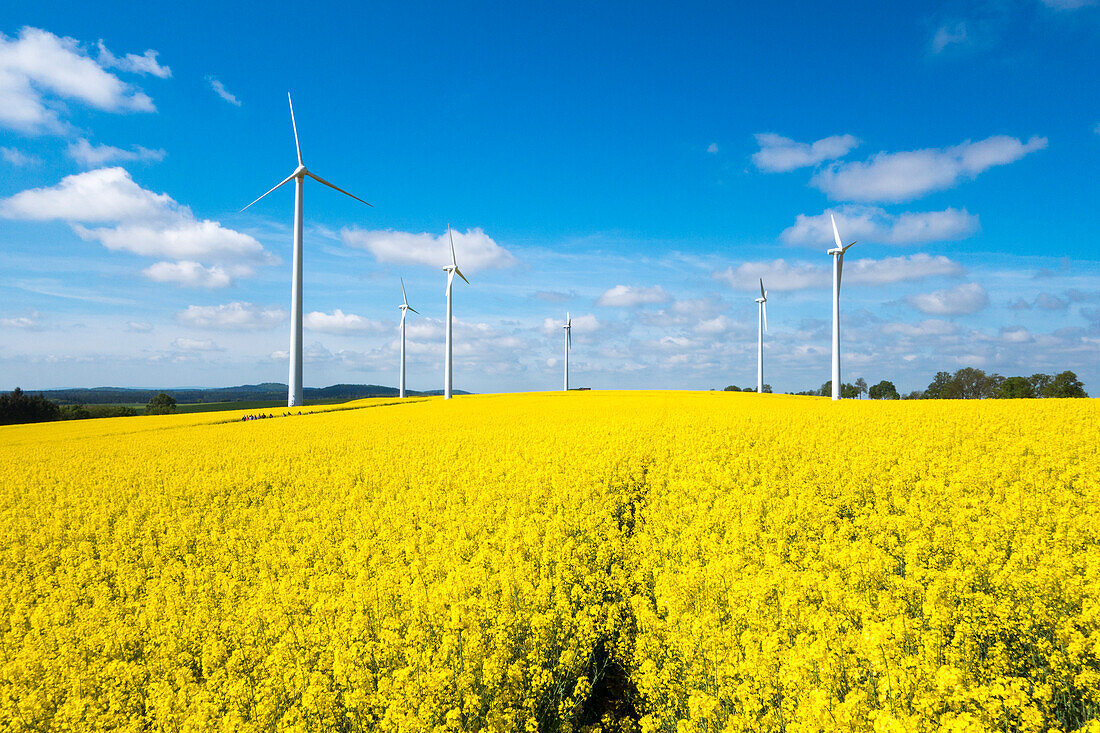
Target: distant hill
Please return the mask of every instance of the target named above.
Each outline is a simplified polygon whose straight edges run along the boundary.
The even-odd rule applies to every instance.
[[[146,403],[157,394],[164,392],[170,395],[180,403],[198,403],[277,400],[286,399],[288,385],[280,383],[260,383],[262,384],[207,389],[191,388],[138,389],[114,387],[81,388],[46,390],[26,390],[27,395],[39,395],[61,404],[137,404]],[[372,397],[396,397],[399,392],[397,388],[379,385],[347,384],[338,384],[320,388],[305,387],[304,394],[306,400],[358,399]],[[442,390],[417,391],[407,390],[409,396],[429,396],[442,394]],[[454,390],[454,394],[471,394],[461,390]]]

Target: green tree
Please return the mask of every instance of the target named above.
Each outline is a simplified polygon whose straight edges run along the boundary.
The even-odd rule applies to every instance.
[[[726,387],[725,387],[723,391],[740,392],[741,390],[740,388],[735,385],[730,385]]]
[[[842,399],[858,399],[860,394],[858,387],[853,384],[846,383],[842,383],[841,388],[841,393],[840,395]]]
[[[1037,373],[1032,375],[1028,378],[1036,397],[1042,397],[1046,396],[1044,393],[1053,380],[1053,376],[1042,373]]]
[[[993,396],[992,383],[989,377],[983,370],[971,367],[963,367],[952,376],[950,394],[947,398],[960,399],[981,399]]]
[[[943,399],[948,398],[948,392],[950,391],[952,380],[952,376],[949,372],[943,371],[939,371],[936,375],[925,391],[923,397],[927,399]]]
[[[177,404],[175,399],[166,393],[162,392],[150,399],[145,409],[146,415],[159,415],[172,413],[176,411]]]
[[[899,399],[900,396],[894,384],[887,380],[882,380],[877,384],[870,387],[867,393],[871,399],[889,399],[894,400]]]
[[[995,397],[1005,399],[1030,399],[1036,397],[1035,389],[1029,379],[1021,376],[1014,376],[1006,379],[998,386],[995,392]]]
[[[30,396],[17,387],[9,394],[0,394],[0,425],[9,424],[17,424],[58,420],[60,416],[60,409],[57,404],[40,395]]]
[[[860,377],[855,380],[854,384],[858,391],[860,398],[863,395],[868,393],[868,387],[867,383],[864,378]]]
[[[770,384],[763,384],[762,387],[762,391],[763,393],[767,393],[769,394],[773,392],[772,387]]]
[[[1067,370],[1054,376],[1050,384],[1044,391],[1044,397],[1057,398],[1085,398],[1089,396],[1084,389],[1084,384],[1078,379],[1076,374],[1072,371]]]

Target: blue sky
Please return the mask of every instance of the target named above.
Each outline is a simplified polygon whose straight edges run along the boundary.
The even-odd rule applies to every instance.
[[[0,387],[221,385],[286,380],[292,190],[288,186],[241,214],[239,209],[293,171],[296,160],[285,93],[293,94],[305,162],[313,172],[375,204],[371,209],[310,181],[305,190],[306,384],[396,383],[399,276],[422,317],[410,320],[410,388],[441,388],[446,223],[456,228],[460,264],[473,284],[456,286],[456,387],[476,391],[554,389],[560,384],[561,319],[574,314],[573,384],[603,388],[706,388],[755,383],[757,277],[770,289],[765,380],[783,392],[818,386],[829,377],[829,213],[836,214],[844,239],[861,241],[847,256],[843,294],[845,379],[892,380],[904,391],[925,386],[937,370],[976,366],[1005,375],[1071,369],[1100,391],[1100,255],[1097,250],[1100,143],[1100,4],[1078,0],[1020,0],[1011,2],[921,4],[773,3],[747,9],[714,4],[389,4],[351,9],[319,4],[255,10],[198,3],[182,13],[177,4],[4,4],[0,55]]]

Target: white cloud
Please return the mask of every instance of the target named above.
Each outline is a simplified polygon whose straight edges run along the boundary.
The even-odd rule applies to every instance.
[[[770,291],[791,291],[830,286],[828,271],[822,266],[796,262],[791,263],[782,258],[770,261],[750,262],[743,263],[735,268],[731,266],[724,271],[713,272],[714,279],[726,282],[737,291],[754,291],[758,289],[760,279],[765,280],[765,287]]]
[[[74,38],[59,37],[40,29],[24,27],[15,40],[0,33],[0,125],[26,133],[61,132],[66,129],[59,116],[67,100],[75,100],[100,110],[112,112],[153,112],[155,108],[149,96],[105,70],[101,62],[92,59]]]
[[[211,289],[225,287],[233,283],[229,272],[220,266],[204,267],[201,263],[193,261],[167,262],[158,262],[143,270],[143,274],[148,278],[156,282],[170,282],[189,287],[199,287]]]
[[[781,239],[788,244],[832,246],[834,241],[830,215],[835,216],[838,228],[846,241],[874,242],[889,244],[907,244],[961,240],[978,232],[980,226],[978,216],[969,214],[965,209],[949,208],[943,211],[921,212],[904,212],[897,215],[891,214],[880,208],[858,205],[848,205],[813,216],[799,214],[794,224],[782,233]]]
[[[935,33],[932,40],[932,51],[936,54],[940,53],[950,46],[955,45],[966,45],[970,40],[966,23],[961,21],[950,26],[945,25],[938,28]]]
[[[164,159],[166,152],[162,149],[153,150],[140,146],[136,146],[131,150],[105,145],[94,146],[84,138],[70,144],[67,149],[68,155],[83,166],[88,167],[100,166],[106,163],[127,161],[138,162],[158,162]]]
[[[364,230],[345,228],[341,231],[341,238],[346,245],[368,250],[381,262],[399,264],[423,265],[441,268],[450,264],[451,255],[447,232],[437,235],[426,233],[417,234],[390,230]],[[459,268],[465,273],[486,269],[510,267],[517,262],[516,258],[477,227],[464,232],[453,231],[454,247]]]
[[[706,150],[707,153],[714,154],[718,153],[719,147],[717,143],[711,142],[713,143],[709,144]]]
[[[75,232],[86,240],[97,240],[109,249],[127,251],[139,255],[185,261],[213,261],[217,263],[238,263],[231,275],[242,276],[250,274],[247,265],[272,263],[276,260],[252,236],[223,227],[217,221],[196,219],[189,208],[179,204],[166,194],[156,194],[139,186],[122,167],[98,169],[68,176],[55,186],[23,191],[0,201],[0,217],[27,220],[59,220],[68,222]],[[96,229],[84,224],[109,224]]]
[[[242,103],[237,97],[228,91],[222,82],[213,77],[208,76],[207,80],[214,92],[225,101],[233,105],[240,107]]]
[[[131,332],[142,333],[147,333],[153,330],[152,324],[146,322],[132,321],[127,321],[127,330]]]
[[[37,330],[41,328],[41,320],[38,312],[33,312],[27,316],[10,317],[0,318],[0,327],[17,328],[27,330]]]
[[[367,319],[355,314],[349,313],[345,314],[341,309],[336,309],[333,313],[311,312],[304,316],[304,327],[308,330],[336,334],[344,334],[367,331],[379,332],[385,328],[381,324]]]
[[[641,287],[622,285],[617,285],[604,292],[596,302],[596,306],[617,307],[636,307],[642,305],[663,303],[671,300],[668,294],[660,285],[649,287]]]
[[[172,346],[177,349],[185,351],[218,351],[223,350],[211,340],[203,340],[180,337],[172,341]]]
[[[835,163],[814,175],[810,182],[834,200],[899,202],[955,186],[964,178],[973,178],[989,168],[1014,162],[1030,153],[1047,147],[1047,138],[1033,137],[1025,143],[1010,136],[994,136],[977,142],[968,141],[956,146],[940,149],[926,149],[894,153],[877,153],[865,162]]]
[[[590,314],[577,316],[575,315],[571,316],[571,330],[574,335],[592,333],[598,330],[601,324],[594,315]],[[564,318],[547,318],[543,322],[542,327],[543,333],[552,334],[564,330]]]
[[[284,321],[287,315],[281,308],[270,306],[265,307],[246,302],[232,302],[227,304],[212,306],[202,306],[192,305],[176,314],[177,321],[185,325],[198,328],[221,330],[256,330],[270,328]]]
[[[945,336],[955,334],[958,330],[957,325],[950,322],[937,319],[928,319],[915,324],[897,322],[884,324],[882,328],[882,333],[888,335],[899,335],[911,337]]]
[[[771,261],[748,262],[713,273],[715,279],[729,283],[734,289],[746,292],[758,291],[760,278],[768,290],[778,292],[831,287],[831,265],[820,265],[776,259]],[[962,274],[963,268],[957,263],[944,256],[935,256],[919,253],[913,255],[875,259],[846,260],[843,273],[844,284],[880,285],[919,280],[935,276],[952,276]]]
[[[861,284],[880,285],[919,280],[930,277],[941,276],[957,276],[963,274],[963,268],[957,263],[942,255],[931,256],[922,252],[912,255],[877,259],[862,259],[845,262],[843,273],[843,284]]]
[[[693,328],[695,332],[702,335],[716,335],[728,332],[736,325],[732,320],[723,315],[719,315],[714,318],[701,321]]]
[[[15,148],[0,147],[0,154],[4,161],[14,166],[21,167],[41,164],[41,160],[36,156],[27,154]]]
[[[113,55],[106,47],[101,39],[97,44],[99,52],[98,61],[103,68],[116,68],[122,71],[135,73],[152,75],[162,79],[171,77],[172,73],[169,67],[160,65],[156,58],[159,52],[150,49],[146,50],[143,55],[127,54],[121,58]]]
[[[906,300],[918,310],[924,313],[934,315],[962,315],[975,313],[985,308],[989,302],[988,295],[983,287],[977,283],[967,283],[952,288],[940,290],[929,293],[910,296]]]
[[[1028,343],[1034,340],[1031,334],[1026,328],[1020,327],[1010,327],[1006,328],[1002,328],[1000,334],[1001,340],[1007,343],[1017,344],[1024,343]]]
[[[769,172],[787,172],[798,168],[816,165],[824,161],[843,157],[860,143],[853,135],[830,136],[812,143],[801,143],[774,133],[758,133],[755,137],[761,149],[752,156],[752,161],[759,169]]]
[[[11,219],[36,220],[58,220],[82,222],[100,222],[158,218],[177,204],[166,194],[155,194],[140,187],[124,169],[116,167],[95,170],[65,177],[56,186],[25,190],[0,201],[0,216]]]

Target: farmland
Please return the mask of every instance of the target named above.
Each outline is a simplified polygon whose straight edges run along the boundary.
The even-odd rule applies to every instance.
[[[362,401],[299,416],[241,423],[239,411],[0,427],[0,724],[14,731],[97,728],[177,730],[789,730],[1100,730],[1100,409],[1093,400],[868,403],[740,393],[588,392]]]

